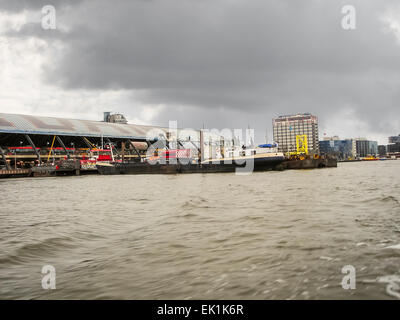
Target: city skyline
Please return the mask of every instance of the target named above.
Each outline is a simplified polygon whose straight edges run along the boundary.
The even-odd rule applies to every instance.
[[[331,135],[327,135],[326,133],[321,134],[320,130],[318,128],[318,117],[309,113],[299,113],[295,114],[290,114],[280,115],[272,119],[272,134],[268,136],[268,132],[264,137],[255,134],[255,137],[260,141],[252,141],[256,144],[265,142],[266,139],[269,142],[279,142],[275,139],[274,124],[275,120],[280,118],[293,117],[304,115],[309,115],[313,117],[317,120],[317,124],[315,132],[313,132],[312,136],[318,136],[317,141],[330,140],[363,140],[376,141],[380,145],[386,145],[390,143],[390,139],[397,138],[396,134],[386,137],[386,141],[379,143],[379,141],[374,139],[370,139],[366,136],[343,137],[336,134]],[[121,117],[124,119],[122,123],[126,123],[134,125],[137,125],[137,123],[128,122],[124,114],[116,112],[107,111],[103,114],[112,114],[116,116]],[[204,129],[209,130],[213,130],[215,129],[222,132],[225,129],[231,130],[238,129],[254,129],[249,126],[246,128],[228,128],[207,128],[203,122],[203,130]],[[34,114],[15,113],[3,112],[6,114],[12,115],[31,116],[38,116]],[[103,122],[103,119],[80,119],[76,118],[69,118],[69,120],[83,120]],[[65,117],[57,116],[51,116],[45,115],[41,117],[45,117],[59,119],[66,119]],[[202,128],[190,128],[178,126],[179,129],[192,130],[201,130]],[[149,124],[139,124],[139,125],[153,126],[158,127],[157,125]],[[261,141],[260,138],[264,138],[264,141]],[[291,143],[295,146],[295,141]],[[169,126],[164,126],[166,129]],[[173,122],[175,120],[168,120]],[[179,124],[176,122],[177,126]]]

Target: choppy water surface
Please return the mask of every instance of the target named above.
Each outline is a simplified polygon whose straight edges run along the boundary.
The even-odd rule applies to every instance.
[[[237,176],[233,174],[183,175],[93,176],[0,180],[0,298],[47,299],[90,299],[94,298],[155,299],[393,299],[400,286],[400,249],[386,248],[400,243],[400,161],[380,161],[382,162],[344,163],[337,168],[313,170],[255,173],[248,176]],[[56,268],[56,290],[43,290],[41,286],[41,268],[48,263]],[[353,265],[356,269],[356,290],[344,290],[341,286],[342,277],[341,268],[346,265]]]

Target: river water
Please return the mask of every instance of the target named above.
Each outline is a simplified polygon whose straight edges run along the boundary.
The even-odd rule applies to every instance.
[[[400,298],[400,249],[387,248],[400,244],[400,161],[380,161],[375,162],[340,163],[337,168],[275,172],[259,172],[244,177],[229,173],[221,174],[95,176],[4,179],[0,181],[0,299],[396,299],[396,293]],[[43,265],[53,265],[56,271],[56,290],[42,289]],[[342,268],[348,264],[354,267],[356,288],[344,290],[341,284],[343,277]]]

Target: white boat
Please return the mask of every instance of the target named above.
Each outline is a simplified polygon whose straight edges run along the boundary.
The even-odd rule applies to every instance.
[[[255,164],[266,164],[270,162],[280,162],[285,160],[285,156],[282,152],[278,152],[278,146],[275,144],[267,144],[261,145],[255,148],[238,148],[226,149],[222,158],[208,159],[202,161],[202,164],[215,163],[230,163],[234,162],[238,163],[242,163],[246,161],[254,161]]]

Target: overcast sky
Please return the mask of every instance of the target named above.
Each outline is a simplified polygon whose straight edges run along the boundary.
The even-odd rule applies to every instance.
[[[365,137],[387,144],[387,136],[400,134],[400,2],[396,0],[303,0],[146,0],[128,1],[88,0],[58,1],[0,0],[0,112],[101,120],[103,111],[122,111],[132,123],[168,126],[168,120],[178,120],[178,127],[237,128],[255,128],[257,142],[264,142],[266,128],[272,140],[272,118],[282,114],[310,112],[318,116],[320,123],[320,136]],[[47,30],[41,27],[43,5],[53,5],[56,10],[56,30]],[[356,10],[356,30],[342,29],[342,6],[352,4]]]

